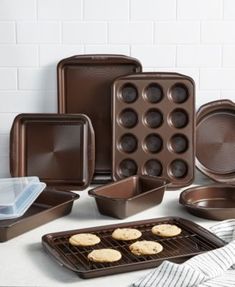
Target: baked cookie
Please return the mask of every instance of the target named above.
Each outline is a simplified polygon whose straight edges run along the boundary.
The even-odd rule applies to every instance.
[[[138,238],[142,236],[142,234],[139,230],[132,228],[118,228],[114,230],[112,234],[112,237],[117,240],[121,240],[125,241],[138,239]]]
[[[110,262],[108,263],[119,261],[122,257],[121,253],[118,251],[113,249],[107,248],[103,249],[98,249],[94,250],[88,254],[88,258],[90,261],[103,263],[106,262]]]
[[[75,246],[84,246],[82,247],[88,246],[92,246],[98,244],[100,242],[100,238],[97,236],[93,234],[89,233],[79,233],[81,234],[76,234],[70,237],[69,239],[69,243]]]
[[[151,230],[153,234],[163,237],[172,237],[176,236],[180,234],[182,230],[178,226],[170,224],[161,224],[153,226]]]
[[[163,250],[163,246],[157,242],[153,241],[150,241],[145,240],[141,241],[137,241],[129,246],[130,251],[134,254],[139,256],[140,255],[153,255],[159,253]]]

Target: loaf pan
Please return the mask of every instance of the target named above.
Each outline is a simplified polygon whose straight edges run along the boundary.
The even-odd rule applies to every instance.
[[[95,154],[94,147],[94,134],[91,122],[87,116],[79,114],[75,115],[41,114],[20,114],[15,119],[13,123],[10,135],[10,170],[12,176],[37,176],[49,186],[60,186],[69,189],[85,189],[89,184],[92,178],[94,170],[94,158]]]
[[[133,176],[114,183],[108,184],[104,186],[98,187],[89,191],[89,195],[95,197],[98,209],[100,213],[117,218],[122,219],[149,208],[161,203],[164,193],[166,187],[169,183],[169,181],[163,178],[144,176]]]
[[[235,187],[221,184],[211,185],[193,187],[186,190],[181,193],[179,202],[191,213],[199,217],[215,220],[223,220],[228,219],[235,218]]]
[[[141,174],[153,176],[162,176],[170,180],[170,187],[178,187],[190,185],[194,179],[195,137],[195,85],[193,80],[187,76],[175,73],[142,73],[120,77],[114,81],[113,88],[112,107],[113,129],[113,179],[116,180],[137,174]]]
[[[217,101],[209,102],[201,107],[197,112],[196,133],[196,165],[199,170],[209,177],[218,182],[235,185],[235,133],[234,134],[235,126],[235,104],[229,100],[219,100]]]
[[[42,244],[46,251],[61,265],[75,272],[82,278],[90,278],[143,269],[152,268],[158,266],[165,260],[181,263],[195,255],[221,247],[226,243],[207,230],[192,222],[181,218],[171,217],[164,218],[154,219],[112,225],[81,229],[48,234],[42,237]],[[161,243],[163,247],[163,251],[155,255],[145,256],[136,256],[129,251],[129,245],[135,241],[128,242],[115,240],[110,236],[115,228],[130,227],[139,229],[142,233],[141,239],[146,240],[153,240]],[[87,258],[88,253],[97,248],[112,248],[122,253],[122,259],[114,263],[92,263]],[[97,245],[92,247],[77,247],[69,244],[69,239],[72,235],[84,232],[93,233],[99,236],[102,242]],[[157,224],[166,224],[174,224],[182,229],[181,234],[175,237],[169,238],[161,238],[151,233],[151,228]]]
[[[139,61],[133,58],[121,55],[102,55],[82,55],[70,57],[60,61],[57,67],[58,81],[58,109],[59,113],[82,113],[89,116],[94,127],[96,138],[96,152],[95,173],[92,183],[103,183],[111,181],[112,164],[111,157],[112,134],[111,123],[111,85],[114,79],[122,75],[130,74],[142,71],[142,67]]]
[[[4,220],[0,220],[0,242],[3,242],[20,235],[26,232],[46,223],[55,219],[66,215],[70,213],[73,205],[74,200],[78,199],[79,195],[76,194],[69,191],[58,191],[52,188],[46,188],[39,196],[23,216],[15,219]]]

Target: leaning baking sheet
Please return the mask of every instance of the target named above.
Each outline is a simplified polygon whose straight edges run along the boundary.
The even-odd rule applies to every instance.
[[[115,78],[124,75],[143,71],[140,62],[136,59],[121,55],[79,55],[61,60],[57,67],[58,79],[58,109],[59,113],[83,113],[90,117],[94,128],[96,138],[95,149],[95,173],[93,179],[93,183],[103,183],[111,180],[112,166],[111,154],[112,144],[111,113],[111,85]]]
[[[162,218],[140,221],[82,229],[48,234],[42,237],[42,243],[47,252],[60,264],[75,272],[82,278],[90,278],[150,268],[157,266],[165,260],[177,262],[182,262],[195,255],[223,246],[224,242],[220,239],[202,227],[190,221],[181,218],[173,217]],[[142,232],[142,236],[140,240],[153,240],[162,244],[164,250],[160,253],[155,255],[141,256],[137,256],[131,253],[128,246],[135,241],[118,241],[112,238],[111,235],[113,230],[122,227],[129,227],[136,228]],[[87,258],[88,253],[95,249],[100,248],[112,248],[121,252],[122,259],[114,263],[98,263],[90,262]],[[101,242],[94,247],[77,247],[69,244],[69,237],[75,234],[86,232],[95,234],[100,237]],[[154,225],[163,223],[174,224],[182,229],[181,234],[175,237],[167,238],[162,238],[152,234],[151,229]]]

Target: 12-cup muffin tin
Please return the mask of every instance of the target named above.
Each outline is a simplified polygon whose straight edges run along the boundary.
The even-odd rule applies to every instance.
[[[187,76],[175,73],[142,73],[120,77],[114,81],[112,89],[113,150],[113,179],[117,180],[137,174],[141,174],[153,176],[162,176],[169,179],[171,183],[170,187],[176,187],[189,185],[193,181],[194,175],[194,170],[195,124],[194,120],[195,114],[195,85],[193,80]]]

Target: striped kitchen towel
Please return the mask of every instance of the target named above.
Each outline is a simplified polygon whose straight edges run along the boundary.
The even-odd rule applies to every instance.
[[[222,239],[229,243],[223,247],[198,255],[181,264],[173,263],[165,260],[161,265],[153,270],[148,274],[133,284],[134,287],[189,287],[193,286],[204,287],[228,287],[235,286],[235,223],[235,219],[230,219],[219,223],[210,228],[211,231]]]

